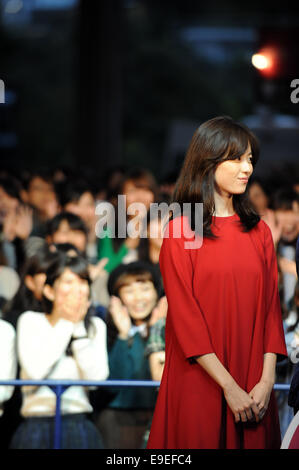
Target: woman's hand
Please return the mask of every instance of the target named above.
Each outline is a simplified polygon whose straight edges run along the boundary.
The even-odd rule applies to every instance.
[[[259,416],[261,420],[265,414],[267,410],[272,390],[273,386],[273,383],[262,380],[261,381],[257,383],[253,389],[249,392],[250,397],[254,400],[258,407],[259,411]]]
[[[158,352],[154,352],[149,355],[149,363],[152,380],[157,381],[161,381],[162,378],[165,361],[165,351],[156,351]]]
[[[93,281],[97,278],[103,276],[104,274],[104,268],[107,263],[108,263],[109,259],[107,258],[102,258],[98,263],[94,265],[90,264],[89,265],[88,267],[90,279]]]
[[[227,402],[229,407],[234,415],[236,423],[241,422],[254,421],[259,422],[260,419],[259,414],[260,411],[254,397],[244,391],[236,382],[232,382],[231,384],[223,389],[225,398]],[[256,395],[254,392],[254,396]]]
[[[164,297],[161,297],[156,307],[153,309],[151,317],[149,322],[149,326],[152,326],[158,320],[161,318],[166,318],[168,308],[168,304],[166,296],[162,296]]]
[[[59,213],[59,206],[57,201],[55,197],[50,197],[45,203],[44,205],[43,216],[46,220],[51,219],[56,215]]]
[[[132,324],[130,316],[127,307],[124,306],[119,298],[115,296],[111,296],[109,307],[109,310],[111,314],[116,327],[119,332],[119,337],[122,339],[128,339],[128,335]]]
[[[128,249],[136,249],[138,246],[140,242],[140,240],[139,236],[134,238],[129,237],[128,236],[124,242]]]
[[[74,323],[78,323],[84,319],[90,306],[90,301],[88,297],[89,289],[84,289],[85,285],[80,289],[72,289],[68,292],[63,295],[59,296],[56,302],[58,312],[60,317],[70,321]]]
[[[27,239],[31,233],[33,225],[33,209],[28,206],[22,205],[18,207],[16,219],[15,232],[16,236],[17,236],[23,240]]]
[[[12,241],[15,239],[16,235],[16,230],[15,230],[17,218],[16,213],[16,211],[10,211],[5,214],[3,222],[3,232],[4,236],[7,241]]]
[[[19,205],[16,209],[9,212],[6,215],[3,222],[3,229],[4,235],[7,240],[12,241],[17,237],[21,238],[23,240],[27,239],[32,231],[33,221],[33,213],[32,209],[28,206],[23,205]]]
[[[290,274],[296,277],[297,277],[296,264],[296,262],[288,259],[284,257],[279,257],[278,259],[278,263],[281,270],[283,274],[286,273]]]

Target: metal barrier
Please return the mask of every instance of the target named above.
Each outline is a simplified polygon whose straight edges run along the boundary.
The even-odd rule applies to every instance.
[[[121,388],[126,387],[159,387],[160,383],[159,381],[139,380],[141,381],[119,380],[93,381],[82,380],[78,381],[68,380],[24,380],[16,379],[14,380],[0,381],[0,386],[47,386],[51,388],[56,395],[56,407],[55,420],[54,441],[54,445],[53,449],[60,449],[61,431],[61,396],[68,387],[73,386],[96,387]],[[287,392],[290,388],[290,384],[274,384],[274,390]]]

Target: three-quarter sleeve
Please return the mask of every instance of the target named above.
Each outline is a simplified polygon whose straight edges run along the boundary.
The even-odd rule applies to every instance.
[[[15,331],[13,327],[7,322],[1,319],[0,320],[0,363],[0,380],[10,380],[16,378],[16,372],[17,366],[15,346]],[[2,414],[2,410],[1,406],[2,402],[7,401],[12,395],[15,387],[9,386],[0,386],[0,417]]]
[[[108,360],[108,356],[106,344],[106,324],[99,318],[93,316],[92,321],[95,332],[92,336],[88,335],[83,321],[80,322],[74,325],[73,335],[72,350],[75,359],[81,374],[81,378],[85,380],[106,380],[109,374]]]
[[[48,321],[44,319],[44,314],[29,311],[22,314],[19,318],[17,325],[17,347],[19,360],[21,368],[25,377],[34,380],[40,380],[45,378],[66,350],[72,335],[74,324],[70,321],[60,318],[53,328]]]
[[[209,330],[203,313],[196,298],[193,293],[193,268],[191,256],[192,249],[186,249],[185,242],[190,242],[190,239],[186,239],[183,235],[179,238],[173,237],[173,224],[175,219],[170,221],[168,225],[169,231],[165,232],[159,259],[161,272],[168,304],[167,321],[171,322],[177,340],[186,359],[214,352]],[[178,223],[182,222],[179,218]]]
[[[277,259],[275,251],[271,232],[268,226],[264,223],[265,236],[264,241],[265,265],[265,287],[266,285],[265,296],[266,316],[264,334],[264,353],[271,352],[278,354],[278,360],[284,359],[284,356],[287,356],[284,333],[283,329],[282,314],[278,288],[278,276]]]

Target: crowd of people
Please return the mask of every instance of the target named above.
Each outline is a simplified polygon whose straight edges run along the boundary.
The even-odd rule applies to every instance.
[[[48,172],[0,171],[0,380],[22,379],[27,380],[58,379],[85,380],[161,380],[165,356],[165,327],[167,303],[159,266],[159,255],[163,240],[163,220],[161,214],[151,217],[150,207],[152,203],[170,203],[177,175],[173,174],[162,183],[146,168],[127,168],[120,166],[109,171],[104,179],[105,183],[97,184],[90,176],[64,169]],[[157,388],[103,388],[71,386],[63,394],[61,400],[62,422],[61,448],[85,448],[128,449],[145,448],[157,395]],[[299,180],[292,178],[278,187],[267,187],[267,181],[253,176],[248,183],[248,195],[257,213],[270,227],[277,255],[281,309],[289,358],[277,365],[277,382],[290,383],[295,367],[294,353],[299,346],[299,287],[296,269],[296,245],[299,234]],[[0,386],[0,448],[53,448],[56,395],[48,386],[26,386],[20,387]],[[133,203],[141,203],[147,212],[139,219],[147,236],[134,238],[128,228],[136,215],[127,208]],[[281,432],[283,436],[293,415],[286,392],[278,392]],[[111,225],[99,228],[99,207],[108,201],[113,209],[115,236],[111,233]],[[119,195],[125,196],[125,233],[117,237],[121,211]]]

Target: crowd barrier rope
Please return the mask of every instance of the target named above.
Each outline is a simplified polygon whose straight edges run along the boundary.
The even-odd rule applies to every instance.
[[[53,449],[57,450],[60,449],[61,431],[61,399],[62,395],[67,388],[71,386],[96,387],[121,388],[126,387],[159,387],[160,383],[159,381],[140,380],[114,380],[96,381],[80,380],[76,381],[72,380],[26,380],[16,379],[14,380],[5,380],[7,381],[0,380],[0,386],[48,386],[53,390],[56,395],[56,408],[55,417],[54,440],[54,444]],[[290,384],[280,384],[278,383],[274,385],[274,390],[286,392],[289,391]]]

